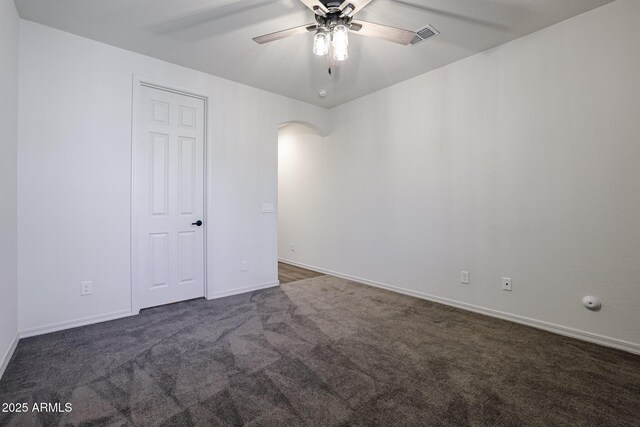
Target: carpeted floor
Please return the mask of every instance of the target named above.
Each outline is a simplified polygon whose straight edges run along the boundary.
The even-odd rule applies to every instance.
[[[244,425],[264,426],[430,425],[482,425],[593,426],[640,425],[640,357],[483,316],[323,275],[270,289],[212,301],[196,300],[147,310],[133,317],[22,340],[0,384],[0,402],[71,402],[73,409],[70,413],[0,414],[0,425]]]

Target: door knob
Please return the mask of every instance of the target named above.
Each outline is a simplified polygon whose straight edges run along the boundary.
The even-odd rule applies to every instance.
[[[192,223],[192,225],[195,225],[199,227],[204,223],[200,220],[195,221],[197,222]]]

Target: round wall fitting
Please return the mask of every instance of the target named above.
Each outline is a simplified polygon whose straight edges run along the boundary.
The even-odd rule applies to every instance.
[[[594,296],[585,296],[582,300],[583,305],[588,309],[594,311],[596,311],[600,309],[602,305],[601,301],[596,297]]]

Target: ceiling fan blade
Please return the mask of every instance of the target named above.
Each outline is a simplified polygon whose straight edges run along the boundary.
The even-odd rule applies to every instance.
[[[299,0],[303,3],[316,14],[320,15],[321,16],[326,16],[326,14],[330,12],[329,11],[326,7],[321,1],[317,0]]]
[[[262,44],[286,38],[298,35],[317,30],[318,26],[315,24],[309,24],[301,26],[292,28],[268,34],[252,38],[257,43]]]
[[[344,16],[348,16],[350,17],[354,15],[371,2],[373,0],[345,0],[338,8],[343,12]]]
[[[363,21],[357,21],[353,20],[350,29],[360,35],[382,39],[392,42],[404,45],[408,45],[412,41],[416,34],[414,31],[406,30],[374,23]]]

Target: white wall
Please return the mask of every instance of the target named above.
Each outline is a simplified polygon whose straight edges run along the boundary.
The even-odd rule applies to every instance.
[[[210,97],[210,139],[208,143],[208,289],[210,297],[239,292],[252,287],[275,283],[277,279],[276,215],[261,214],[262,202],[275,202],[277,195],[277,128],[280,123],[291,120],[310,121],[321,127],[326,126],[327,110],[106,45],[23,20],[20,26],[20,103],[18,264],[19,271],[20,329],[27,335],[89,321],[128,314],[130,310],[130,205],[131,124],[132,75],[136,74]],[[94,280],[93,296],[80,297],[81,280]],[[249,272],[240,272],[241,260],[249,260]]]
[[[0,100],[0,129],[2,133],[0,140],[0,376],[1,376],[17,335],[17,308],[18,302],[17,289],[17,180],[18,98],[18,26],[19,20],[13,0],[0,0]]]
[[[295,143],[285,134],[279,157],[295,156],[296,162],[282,162],[280,194],[280,256],[293,261],[395,287],[430,298],[501,315],[640,352],[640,110],[640,1],[621,0],[515,41],[331,110],[334,132],[323,140],[307,135]],[[581,297],[592,294],[603,299],[602,311],[592,313],[581,306]],[[512,293],[500,290],[502,276],[513,278]],[[460,270],[471,272],[471,286],[460,285]]]

